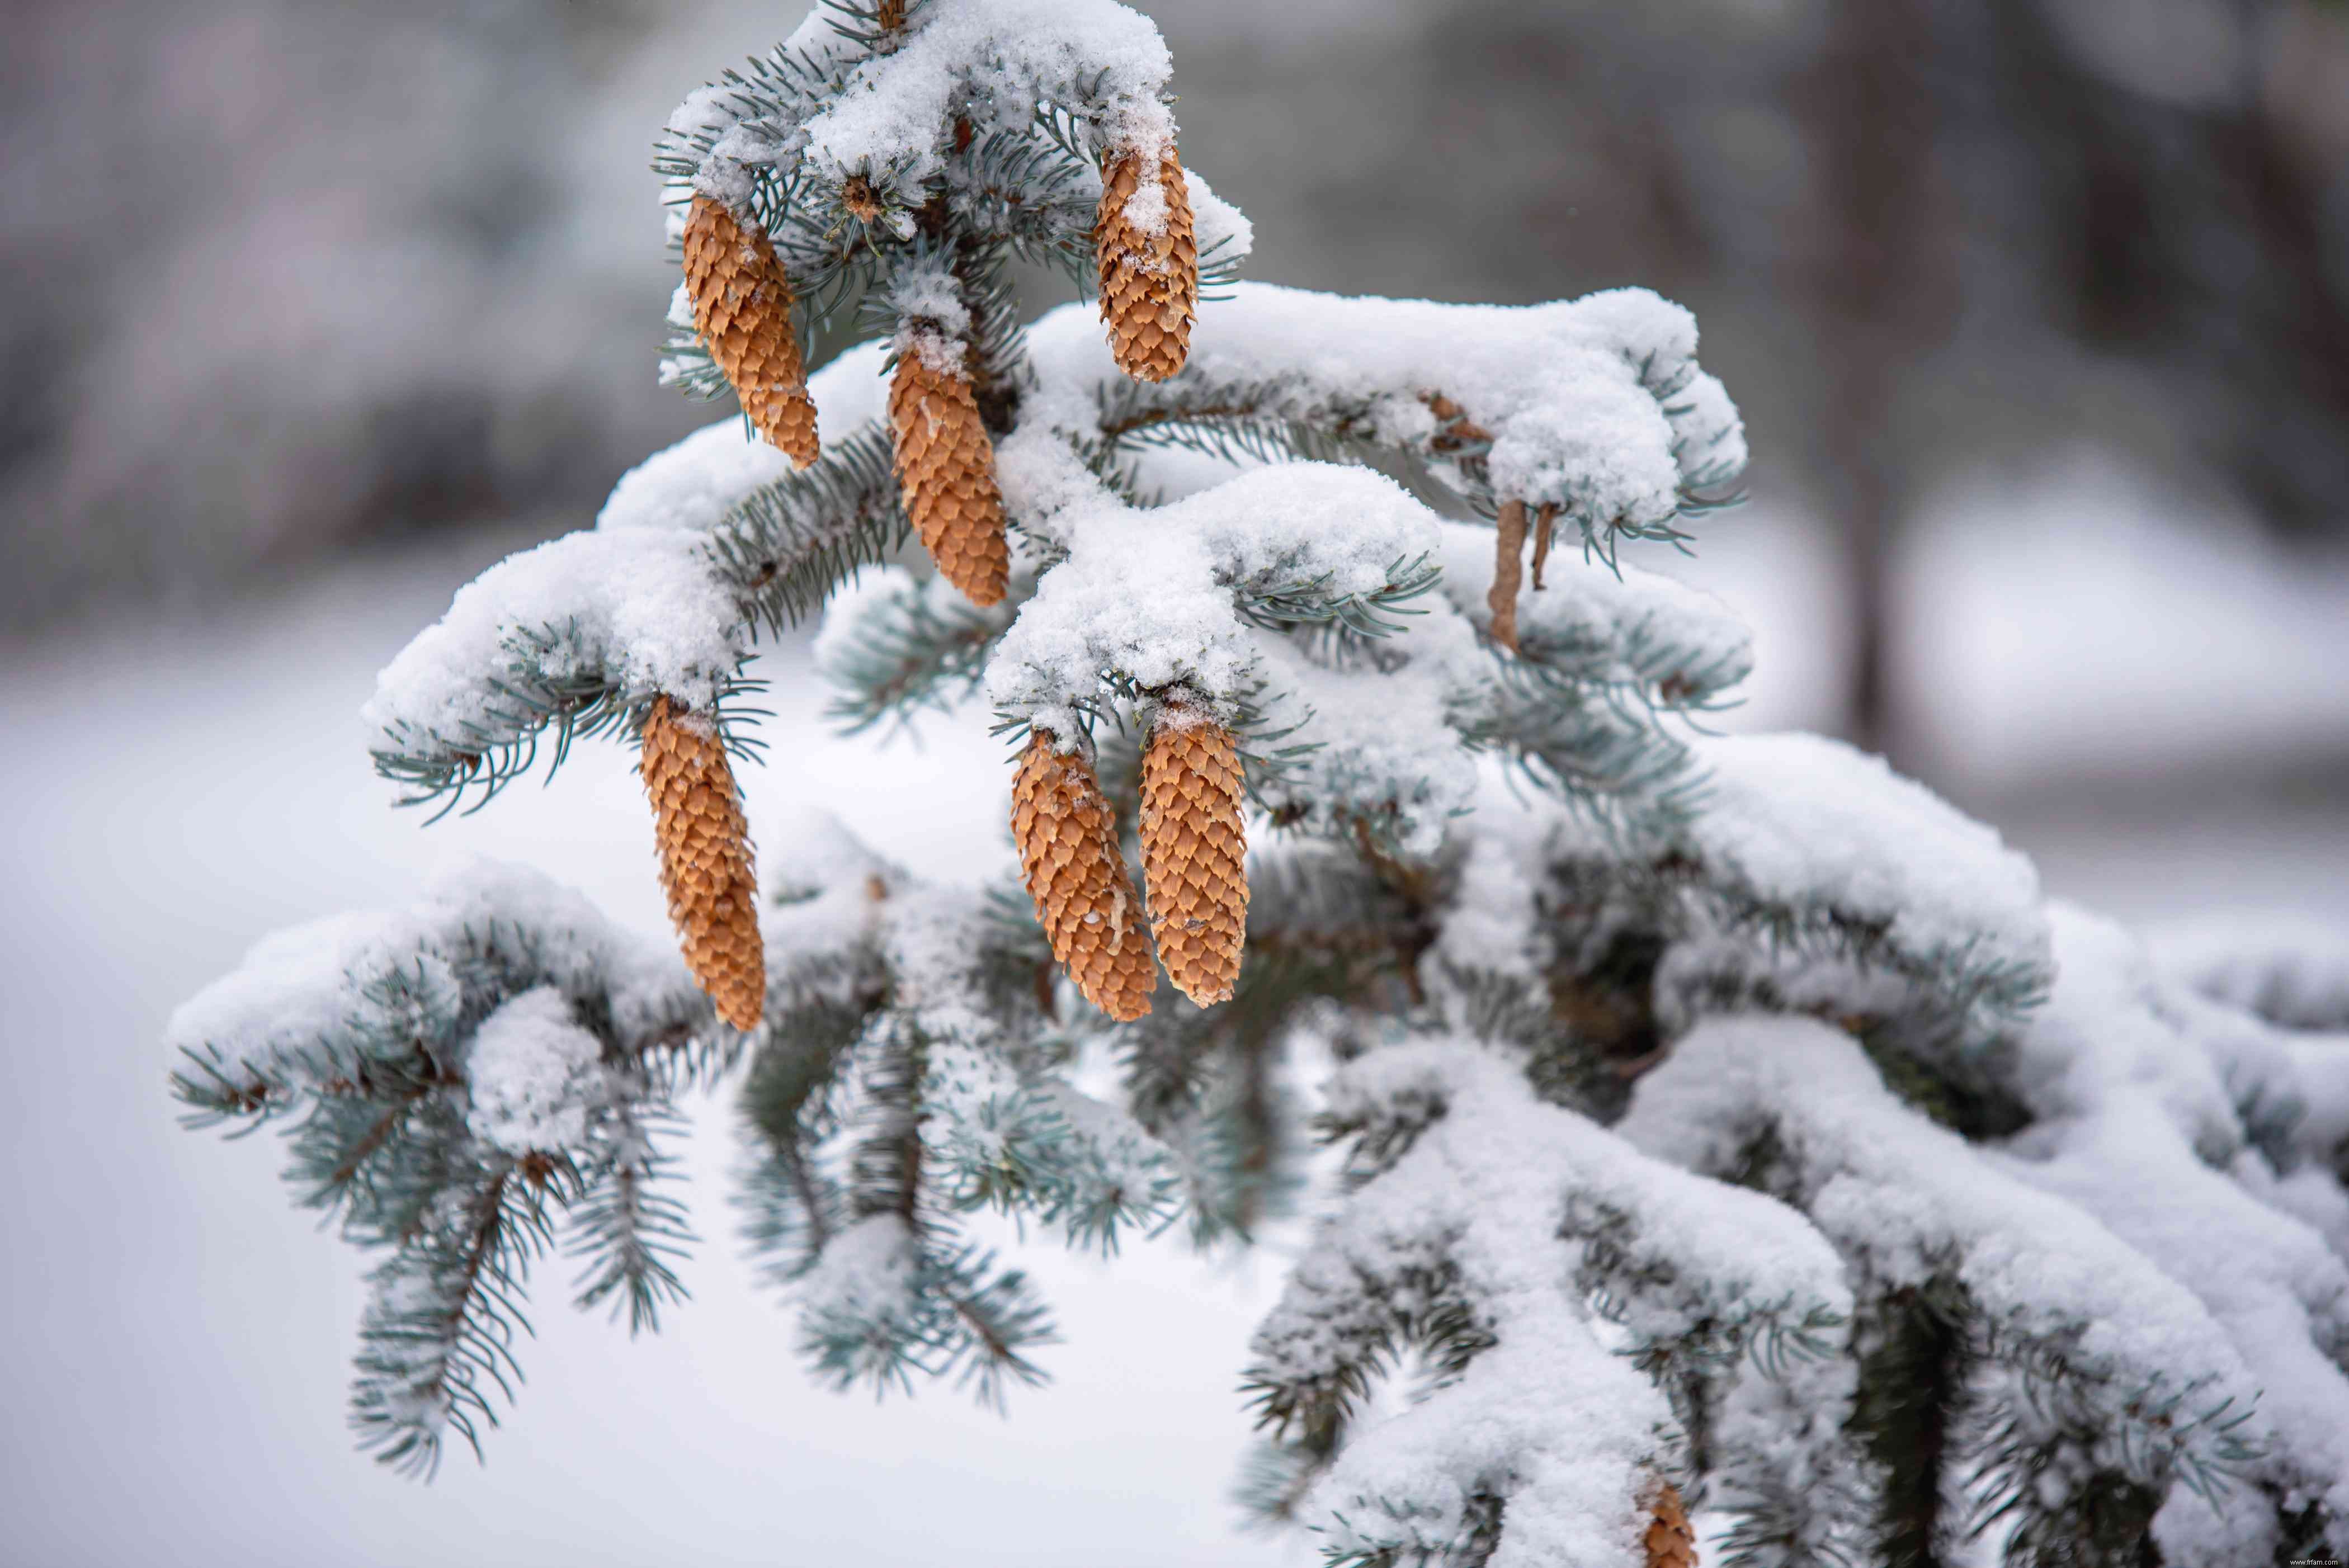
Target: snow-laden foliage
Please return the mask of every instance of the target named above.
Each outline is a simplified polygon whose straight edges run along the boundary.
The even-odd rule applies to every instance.
[[[1028,1277],[971,1239],[966,1217],[994,1210],[1088,1250],[1143,1232],[1244,1245],[1307,1200],[1317,1138],[1335,1176],[1245,1376],[1266,1435],[1243,1495],[1347,1565],[1635,1564],[1669,1487],[1708,1524],[1707,1561],[1757,1565],[1945,1564],[1967,1550],[2021,1564],[2267,1564],[2349,1546],[2349,970],[2338,935],[2220,926],[2147,950],[2095,917],[2045,903],[2028,861],[1881,761],[1811,736],[1709,738],[1683,720],[1733,701],[1753,651],[1723,605],[1625,560],[1642,544],[1684,544],[1738,480],[1744,434],[1684,311],[1639,289],[1516,308],[1338,297],[1228,281],[1251,231],[1186,172],[1208,284],[1180,372],[1151,384],[1121,374],[1087,305],[1016,321],[1004,268],[1020,256],[1090,279],[1102,158],[1174,138],[1166,53],[1148,22],[1107,0],[834,0],[772,54],[687,98],[659,150],[672,202],[714,195],[770,240],[800,296],[799,329],[864,335],[812,378],[823,456],[802,472],[731,420],[696,433],[624,478],[595,526],[492,568],[386,670],[367,712],[378,766],[418,799],[473,799],[585,736],[630,736],[658,696],[713,715],[737,758],[754,757],[743,694],[761,639],[806,619],[843,729],[947,721],[1046,732],[1089,761],[1126,855],[1138,830],[1143,736],[1164,703],[1204,710],[1235,734],[1250,804],[1246,953],[1232,999],[1110,1025],[1063,978],[1019,889],[930,882],[819,821],[763,848],[764,1020],[748,1036],[720,1028],[678,965],[529,876],[480,872],[407,910],[275,938],[174,1018],[178,1092],[199,1121],[285,1126],[296,1188],[378,1254],[353,1409],[365,1441],[428,1469],[446,1430],[477,1439],[512,1364],[526,1268],[570,1225],[586,1264],[583,1300],[626,1299],[633,1325],[678,1295],[685,1222],[649,1136],[682,1085],[740,1078],[743,1226],[823,1379],[889,1388],[948,1376],[990,1401],[1040,1376],[1053,1326]],[[894,355],[966,377],[989,440],[1012,557],[1003,600],[975,606],[907,550],[886,404]],[[723,387],[684,304],[663,374],[692,391]],[[1282,1069],[1307,1045],[1340,1064],[1316,1105]],[[1118,217],[1164,232],[1169,191],[1143,184]],[[1533,532],[1530,576],[1510,598],[1517,525]]]
[[[528,1268],[567,1231],[567,1249],[583,1262],[578,1304],[625,1303],[632,1326],[654,1326],[659,1306],[684,1295],[671,1264],[688,1238],[681,1204],[660,1185],[670,1164],[651,1136],[672,1119],[671,1094],[709,1065],[709,1007],[670,950],[611,926],[585,899],[525,869],[485,865],[445,881],[412,908],[326,920],[275,934],[172,1016],[165,1037],[181,1057],[172,1086],[198,1125],[284,1123],[290,1142],[286,1179],[354,1243],[379,1253],[362,1326],[350,1420],[364,1444],[407,1469],[429,1472],[450,1431],[475,1446],[496,1419],[492,1397],[517,1380],[515,1314]]]
[[[1858,1484],[1838,1423],[1851,1398],[1850,1369],[1826,1355],[1852,1306],[1835,1252],[1784,1207],[1657,1163],[1588,1120],[1543,1101],[1506,1057],[1467,1041],[1428,1039],[1376,1049],[1345,1067],[1330,1087],[1329,1127],[1351,1140],[1353,1193],[1317,1236],[1257,1336],[1248,1384],[1269,1427],[1291,1508],[1326,1517],[1332,1555],[1344,1562],[1483,1560],[1506,1564],[1606,1565],[1626,1562],[1656,1476],[1699,1467],[1719,1478],[1726,1507],[1818,1554],[1836,1550]],[[1407,1408],[1376,1420],[1357,1414],[1371,1386],[1400,1362],[1423,1367],[1426,1387]],[[1775,1379],[1784,1386],[1776,1398],[1737,1398],[1740,1388]]]

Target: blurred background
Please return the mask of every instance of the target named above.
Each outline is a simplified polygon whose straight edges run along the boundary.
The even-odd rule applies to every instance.
[[[435,866],[483,851],[533,861],[656,930],[645,821],[621,755],[584,756],[551,790],[425,833],[368,774],[354,713],[379,665],[498,555],[581,525],[627,466],[717,414],[652,384],[670,278],[648,159],[653,133],[684,92],[795,26],[803,7],[724,0],[14,0],[0,28],[0,1011],[19,1075],[0,1123],[17,1178],[0,1209],[0,1559],[31,1564],[182,1563],[1075,1563],[1296,1561],[1298,1550],[1234,1537],[1223,1493],[1246,1429],[1228,1383],[1278,1260],[1206,1264],[1151,1247],[1119,1267],[1042,1257],[1069,1326],[1056,1387],[999,1423],[941,1395],[878,1408],[810,1388],[790,1356],[790,1324],[731,1253],[723,1110],[701,1117],[699,1299],[649,1346],[545,1304],[533,1383],[490,1459],[419,1491],[347,1451],[336,1391],[357,1305],[353,1260],[285,1206],[262,1142],[227,1151],[174,1132],[154,1040],[168,1009],[275,924],[415,893]],[[1175,55],[1185,157],[1257,222],[1253,278],[1349,292],[1523,303],[1638,282],[1690,304],[1753,436],[1752,505],[1711,522],[1692,561],[1643,560],[1717,589],[1756,624],[1762,667],[1736,725],[1824,728],[1881,749],[2033,853],[2052,890],[2150,925],[2254,910],[2349,920],[2349,4],[2318,0],[1186,0],[1157,15]],[[817,741],[752,785],[755,822],[823,799],[895,853],[971,871],[1000,854],[985,740],[942,730],[921,751]],[[811,735],[821,699],[792,648],[771,657],[781,725]]]

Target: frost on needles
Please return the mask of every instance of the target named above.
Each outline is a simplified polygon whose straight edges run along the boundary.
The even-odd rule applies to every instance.
[[[565,1253],[578,1297],[647,1327],[684,1294],[688,1216],[663,1144],[686,1087],[738,1084],[746,1241],[797,1308],[801,1348],[819,1378],[891,1389],[946,1377],[991,1402],[1043,1377],[1052,1321],[1029,1279],[966,1229],[989,1210],[1096,1250],[1139,1232],[1237,1246],[1300,1207],[1319,1217],[1243,1374],[1264,1437],[1241,1492],[1343,1564],[1951,1563],[1971,1536],[2016,1564],[2265,1564],[2349,1545],[2349,968],[2338,934],[2205,931],[2153,951],[2089,913],[2045,903],[2028,862],[1881,762],[1810,736],[1709,738],[1692,720],[1735,697],[1751,643],[1722,604],[1632,564],[1638,547],[1679,546],[1735,490],[1744,437],[1685,312],[1640,289],[1512,309],[1338,297],[1234,281],[1252,231],[1180,158],[1165,50],[1147,20],[1105,0],[829,4],[772,53],[688,96],[658,143],[683,274],[663,377],[742,407],[623,479],[595,525],[492,567],[388,666],[367,709],[378,766],[411,800],[480,808],[514,777],[593,737],[639,747],[683,962],[530,872],[483,867],[400,909],[274,936],[171,1020],[175,1089],[197,1124],[285,1130],[294,1188],[375,1259],[350,1408],[363,1446],[428,1472],[452,1435],[478,1449],[512,1388],[528,1276]],[[1005,732],[1018,869],[978,886],[929,881],[817,821],[751,862],[735,769],[759,756],[745,695],[762,644],[806,621],[843,729],[976,722]],[[1052,264],[1093,299],[1019,321],[1007,267]],[[819,334],[866,340],[806,374]],[[1284,1066],[1335,1064],[1309,1100]]]

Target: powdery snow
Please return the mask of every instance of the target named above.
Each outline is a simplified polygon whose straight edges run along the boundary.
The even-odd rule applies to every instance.
[[[916,1288],[921,1259],[915,1239],[903,1217],[885,1212],[859,1220],[831,1239],[796,1289],[804,1314],[814,1322],[901,1324],[917,1315]]]
[[[1743,426],[1717,383],[1698,379],[1695,324],[1686,311],[1644,290],[1627,289],[1535,306],[1465,305],[1336,295],[1245,282],[1200,307],[1182,381],[1191,385],[1242,384],[1266,395],[1272,410],[1358,419],[1389,440],[1423,445],[1437,428],[1426,399],[1441,394],[1490,436],[1493,491],[1533,504],[1555,503],[1599,528],[1617,521],[1656,525],[1676,515],[1682,484],[1718,484],[1744,467]],[[1078,305],[1047,314],[1029,334],[1040,387],[1027,418],[1075,432],[1097,424],[1096,389],[1117,377],[1091,310]]]
[[[2264,1391],[2257,1429],[2270,1442],[2261,1473],[2302,1502],[2321,1497],[2336,1518],[2349,1516],[2349,1270],[2340,1248],[2342,1205],[2290,1168],[2302,1159],[2333,1157],[2338,1139],[2310,1147],[2310,1123],[2320,1140],[2349,1124],[2349,1077],[2332,1050],[2302,1055],[2297,1042],[2161,980],[2141,947],[2118,928],[2081,912],[2058,908],[2054,921],[2059,981],[2022,1041],[2014,1078],[2042,1119],[2015,1140],[2003,1167],[2017,1178],[2060,1195],[2095,1217],[2199,1299],[2228,1332]],[[2294,1111],[2273,1136],[2244,1125],[2261,1103]]]
[[[381,672],[361,719],[391,745],[421,735],[453,751],[465,750],[467,737],[492,736],[503,726],[496,715],[509,703],[498,685],[524,671],[545,680],[606,684],[632,700],[667,694],[693,708],[709,706],[751,649],[751,634],[732,585],[719,573],[697,533],[638,528],[575,532],[506,559],[460,590],[443,619],[419,634]]]
[[[707,531],[718,525],[735,506],[761,486],[788,481],[795,471],[788,457],[750,432],[738,416],[713,423],[652,456],[622,476],[597,517],[596,529],[609,531],[636,529]],[[817,406],[819,428],[826,446],[835,444],[885,416],[887,381],[882,368],[888,346],[872,341],[844,351],[809,378],[809,391]]]
[[[2044,1345],[2063,1354],[2112,1465],[2152,1485],[2166,1481],[2179,1445],[2200,1445],[2209,1458],[2215,1436],[2188,1418],[2230,1406],[2234,1414],[2262,1401],[2262,1365],[2198,1283],[2167,1275],[2145,1252],[2142,1226],[2113,1228],[2109,1204],[2078,1205],[2047,1166],[2024,1169],[1932,1124],[1889,1092],[1853,1039],[1813,1019],[1751,1015],[1708,1021],[1682,1039],[1663,1066],[1643,1078],[1618,1132],[1645,1151],[1697,1171],[1736,1172],[1765,1130],[1774,1139],[1765,1182],[1800,1205],[1860,1274],[1864,1292],[1920,1285],[1946,1273],[2013,1346]],[[2268,1525],[2253,1508],[2224,1522],[2180,1488],[2164,1517],[2178,1538],[2226,1539],[2240,1553]],[[2179,1203],[2174,1183],[2145,1181],[2140,1202],[2192,1224],[2208,1224]],[[2155,1425],[2139,1398],[2192,1389],[2175,1424]],[[2001,1410],[2031,1433],[2036,1407],[2015,1386],[1999,1392]],[[2272,1410],[2278,1392],[2270,1386],[2261,1408]],[[2304,1326],[2294,1340],[2311,1357]]]
[[[1364,1293],[1374,1288],[1423,1315],[1455,1299],[1493,1339],[1459,1377],[1351,1435],[1313,1492],[1308,1508],[1331,1547],[1407,1549],[1464,1542],[1475,1497],[1500,1498],[1504,1529],[1494,1563],[1619,1567],[1635,1557],[1642,1498],[1673,1452],[1670,1410],[1655,1386],[1612,1348],[1619,1338],[1669,1340],[1733,1321],[1846,1317],[1850,1305],[1836,1255],[1799,1217],[1757,1195],[1701,1181],[1648,1159],[1588,1121],[1537,1102],[1513,1066],[1469,1044],[1428,1042],[1377,1049],[1340,1071],[1330,1088],[1330,1112],[1355,1125],[1399,1119],[1417,1131],[1407,1150],[1353,1193],[1317,1235],[1257,1337],[1255,1376],[1281,1382],[1326,1377],[1371,1352],[1381,1308]],[[1849,1398],[1849,1369],[1819,1361],[1806,1393],[1816,1408]],[[1602,1288],[1615,1300],[1616,1320],[1596,1320],[1585,1293]],[[1596,1226],[1621,1251],[1582,1253]],[[1827,1472],[1841,1469],[1831,1454],[1804,1456]]]
[[[2147,934],[2156,961],[2166,973],[2201,994],[2257,1015],[2280,1026],[2303,1030],[2349,1031],[2349,928],[2333,922],[2241,910],[2169,923]]]
[[[1154,510],[1136,511],[1102,493],[1074,500],[1055,514],[1050,528],[1070,550],[1069,559],[1047,572],[999,648],[988,672],[988,695],[999,708],[1065,736],[1074,735],[1077,707],[1100,696],[1103,672],[1116,672],[1144,689],[1186,685],[1211,701],[1229,702],[1248,691],[1259,641],[1235,608],[1234,589],[1262,593],[1315,582],[1330,596],[1371,593],[1388,581],[1391,569],[1433,551],[1438,539],[1434,516],[1392,481],[1366,469],[1297,463],[1251,470],[1211,490]]]
[[[898,49],[858,65],[843,91],[805,122],[804,159],[823,179],[835,183],[859,172],[906,196],[942,170],[951,137],[951,108],[969,115],[980,135],[1002,126],[1024,130],[1039,101],[1101,104],[1121,143],[1152,147],[1174,134],[1172,121],[1160,101],[1173,68],[1165,46],[1146,16],[1105,0],[930,0]],[[786,47],[818,45],[822,36],[804,26]]]
[[[1753,668],[1752,633],[1719,597],[1656,574],[1629,567],[1618,572],[1585,557],[1578,542],[1568,535],[1547,561],[1542,587],[1536,588],[1529,571],[1520,589],[1516,607],[1519,646],[1522,655],[1575,678],[1663,689],[1682,699],[1709,699],[1744,680]],[[1446,522],[1440,530],[1444,594],[1480,631],[1491,625],[1488,594],[1495,570],[1495,534],[1489,530]]]
[[[623,1042],[643,1039],[698,1016],[707,1006],[671,946],[616,927],[583,897],[528,868],[481,861],[439,880],[419,903],[398,911],[338,916],[275,934],[256,945],[241,965],[176,1009],[164,1033],[171,1051],[218,1052],[228,1059],[291,1068],[295,1054],[325,1046],[364,1050],[369,1040],[387,1041],[406,1052],[418,1038],[451,1045],[483,954],[522,967],[567,998],[607,1006],[614,1034]]]
[[[1760,900],[1797,908],[1830,907],[1859,921],[1878,924],[1892,945],[1940,969],[1975,971],[1993,965],[2044,976],[2049,966],[2049,940],[2035,872],[2026,858],[2004,846],[1994,830],[1967,818],[1920,785],[1894,774],[1883,760],[1823,737],[1789,734],[1699,739],[1695,751],[1707,774],[1702,802],[1684,831],[1699,856],[1733,886],[1741,884]]]
[[[541,985],[521,993],[498,1006],[476,1029],[466,1066],[470,1106],[466,1124],[477,1138],[505,1152],[558,1151],[583,1144],[590,1115],[607,1096],[612,1086],[599,1067],[600,1043],[575,1021],[570,1002],[556,987]]]
[[[1458,883],[1432,955],[1458,970],[1491,974],[1526,983],[1537,981],[1550,955],[1537,898],[1540,861],[1525,859],[1506,835],[1481,831],[1471,840],[1460,869]]]

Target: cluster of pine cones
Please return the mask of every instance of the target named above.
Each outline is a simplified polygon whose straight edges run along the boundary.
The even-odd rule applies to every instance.
[[[1141,833],[1156,952],[1176,986],[1204,1006],[1229,998],[1238,973],[1247,898],[1239,759],[1230,733],[1197,705],[1177,699],[1163,706],[1144,757]],[[690,969],[729,1025],[751,1029],[763,1015],[764,975],[751,854],[737,788],[714,722],[659,698],[642,725],[640,772],[654,810],[662,881]],[[1089,760],[1040,729],[1018,764],[1012,823],[1028,884],[1056,955],[1087,999],[1119,1020],[1145,1015],[1157,973],[1110,810]],[[968,346],[934,321],[912,321],[901,338],[887,405],[903,506],[942,575],[977,605],[997,604],[1008,590],[1009,551],[992,448],[968,369]],[[792,318],[796,293],[768,237],[750,218],[704,193],[694,198],[682,239],[684,278],[698,332],[759,434],[804,469],[820,456],[817,418]],[[1115,363],[1136,379],[1161,381],[1182,368],[1198,295],[1194,222],[1179,158],[1171,141],[1163,150],[1117,150],[1106,156],[1094,235],[1102,314]],[[1127,214],[1153,160],[1164,199],[1164,221],[1145,229]]]
[[[1121,848],[1118,820],[1081,743],[1037,727],[1016,765],[1011,824],[1025,882],[1056,958],[1087,1001],[1121,1022],[1148,1014],[1160,965],[1177,989],[1203,1007],[1230,999],[1240,971],[1247,903],[1242,769],[1234,737],[1205,705],[1179,694],[1160,704],[1143,753],[1139,830],[1148,901],[1147,926]],[[643,724],[640,773],[655,811],[662,881],[689,967],[728,1024],[748,1031],[761,1020],[765,986],[751,853],[737,789],[715,724],[660,697]],[[997,604],[1008,590],[1009,552],[992,447],[968,370],[968,346],[934,322],[916,322],[902,335],[887,404],[903,505],[942,576],[978,606]],[[695,198],[682,240],[686,282],[698,331],[760,434],[805,469],[819,457],[817,417],[792,321],[794,290],[764,232],[707,195]],[[1197,299],[1196,247],[1181,163],[1171,143],[1162,152],[1114,151],[1105,160],[1095,232],[1101,304],[1115,363],[1135,379],[1163,381],[1183,366]],[[1531,531],[1537,588],[1557,509],[1545,506],[1530,531],[1522,502],[1501,511],[1491,634],[1514,651],[1524,544]],[[1677,1491],[1661,1481],[1649,1499],[1641,1542],[1650,1568],[1692,1568],[1695,1542]],[[1164,200],[1164,224],[1144,231],[1126,214],[1153,156]]]
[[[1232,734],[1201,706],[1177,699],[1160,707],[1143,755],[1139,829],[1156,957],[1177,989],[1204,1007],[1230,999],[1240,970],[1248,894],[1240,761]],[[1013,791],[1012,826],[1025,880],[1054,954],[1085,998],[1115,1019],[1129,1020],[1149,1013],[1156,970],[1120,843],[1116,821],[1088,758],[1041,728],[1034,730],[1019,763]]]

